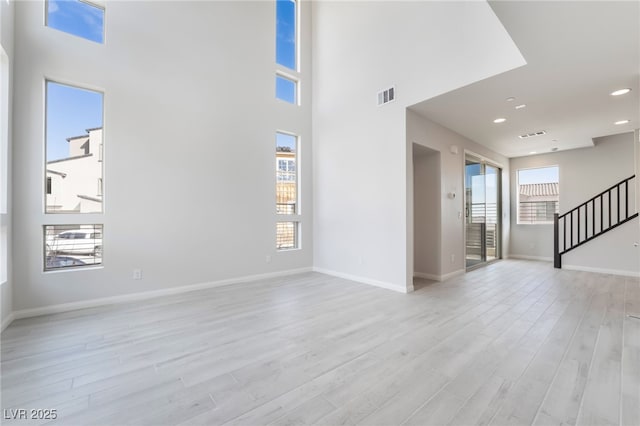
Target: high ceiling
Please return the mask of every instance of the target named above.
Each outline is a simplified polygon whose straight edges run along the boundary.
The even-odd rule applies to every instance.
[[[470,139],[480,143],[509,158],[547,152],[555,148],[562,150],[593,146],[593,138],[632,131],[640,126],[640,1],[593,1],[491,1],[490,5],[520,50],[528,64],[521,67],[425,101],[410,108],[420,114]],[[614,97],[609,93],[622,88],[632,88],[629,94]],[[519,135],[533,133],[545,130],[545,135],[521,139]],[[628,124],[614,125],[619,120],[631,120]],[[505,122],[496,124],[492,121],[498,118],[506,118]],[[524,103],[524,108],[514,109]]]

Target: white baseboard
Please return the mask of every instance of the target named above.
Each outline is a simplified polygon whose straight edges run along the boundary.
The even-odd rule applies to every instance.
[[[457,276],[462,275],[466,273],[465,269],[461,269],[442,275],[441,277],[441,281],[445,281],[449,279]]]
[[[640,277],[640,271],[613,270],[615,269],[596,268],[577,265],[567,265],[563,264],[562,269],[568,270],[588,272],[598,273],[631,277],[635,278]]]
[[[124,303],[149,299],[165,296],[173,295],[217,287],[261,280],[308,272],[312,271],[311,267],[296,269],[234,278],[216,281],[176,287],[158,290],[128,294],[68,303],[14,311],[10,316],[13,316],[10,320],[64,312],[107,305]],[[4,330],[5,325],[4,320],[2,325]]]
[[[414,278],[418,278],[430,280],[435,281],[442,281],[442,277],[441,275],[433,274],[418,272],[414,272],[414,275],[413,273]]]
[[[14,319],[15,319],[15,315],[14,312],[11,312],[10,314],[6,316],[4,320],[3,319],[0,328],[0,333],[5,330],[7,326],[9,326]]]
[[[409,291],[405,288],[400,287],[392,284],[367,278],[344,273],[325,269],[317,267],[313,267],[313,271],[349,280],[379,287],[390,290],[403,293],[408,293]]]
[[[442,282],[454,277],[465,273],[465,269],[461,269],[442,275],[431,274],[419,272],[414,272],[414,277]]]
[[[511,254],[507,257],[510,259],[529,260],[537,261],[552,262],[554,258],[550,257],[536,256],[525,255],[515,254]]]

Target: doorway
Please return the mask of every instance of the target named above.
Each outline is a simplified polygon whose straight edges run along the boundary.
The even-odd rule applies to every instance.
[[[501,168],[484,160],[467,153],[465,159],[465,264],[467,270],[501,258],[501,213],[502,209],[501,200]]]
[[[441,275],[441,253],[442,249],[441,240],[441,230],[442,226],[441,215],[441,152],[413,143],[413,220],[414,224],[413,253],[413,271],[415,277],[432,280],[439,280]]]

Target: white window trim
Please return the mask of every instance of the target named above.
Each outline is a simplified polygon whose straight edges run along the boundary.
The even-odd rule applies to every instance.
[[[44,3],[43,20],[44,18],[44,26],[53,30],[59,31],[74,37],[94,43],[98,45],[106,45],[106,17],[107,13],[106,8],[106,0],[78,0],[79,2],[84,3],[88,5],[102,10],[103,12],[102,38],[102,42],[98,42],[72,33],[49,26],[48,21],[49,0],[45,0]]]
[[[74,223],[49,223],[41,226],[42,238],[42,266],[41,273],[46,274],[70,272],[71,271],[83,271],[103,269],[105,264],[104,259],[104,230],[105,228],[104,223],[86,223],[78,221]],[[92,264],[69,266],[47,269],[46,264],[47,253],[46,242],[47,238],[46,229],[49,226],[68,226],[73,225],[78,227],[85,226],[99,226],[101,227],[102,253],[100,257],[100,263]]]
[[[279,223],[294,223],[295,241],[296,244],[295,247],[279,248],[276,245],[276,251],[279,253],[284,252],[288,252],[297,251],[302,249],[301,232],[301,228],[302,224],[300,220],[291,219],[284,219],[282,220],[277,220],[276,225]],[[294,215],[278,215],[284,217],[289,217]],[[277,240],[277,234],[276,236],[276,242]],[[276,231],[277,233],[277,226]]]
[[[283,103],[291,105],[299,106],[301,105],[300,86],[300,81],[299,77],[296,77],[290,74],[277,70],[276,73],[276,79],[279,77],[294,83],[294,102],[292,103],[282,99],[278,98],[276,93],[276,100]]]
[[[527,167],[519,168],[515,170],[516,185],[515,184],[516,196],[516,225],[521,226],[554,226],[554,221],[546,222],[535,222],[537,223],[521,222],[520,219],[520,176],[519,172],[525,170],[535,170],[539,169],[552,168],[554,167],[558,169],[558,176],[559,194],[560,192],[560,166],[556,164],[552,164],[548,165],[532,167]],[[560,198],[558,194],[558,209],[560,212]]]
[[[9,120],[10,98],[9,88],[11,73],[10,60],[3,47],[0,45],[0,74],[1,78],[0,83],[0,101],[1,99],[0,109],[0,215],[0,285],[4,285],[9,280],[10,236],[11,231],[10,226],[10,218],[9,181],[10,177],[9,172],[10,159],[9,138]]]
[[[42,180],[44,184],[43,189],[42,207],[44,215],[49,215],[62,216],[69,213],[47,212],[47,195],[46,191],[47,175],[47,121],[48,83],[52,83],[79,89],[99,93],[102,95],[102,141],[99,147],[99,161],[101,165],[101,173],[103,182],[102,193],[102,210],[98,212],[75,213],[71,213],[89,216],[94,215],[100,215],[104,214],[106,209],[104,193],[105,170],[104,161],[104,145],[106,136],[105,123],[105,90],[99,87],[72,82],[63,79],[51,78],[45,75],[43,88],[44,96],[43,121],[44,125],[42,131],[42,135],[44,150],[44,163],[42,171],[43,175]]]
[[[276,247],[276,252],[284,252],[301,250],[302,246],[302,223],[303,221],[301,195],[301,135],[286,130],[276,129],[276,141],[277,139],[277,134],[281,134],[295,137],[295,153],[296,201],[296,214],[274,214],[276,224],[280,222],[292,222],[296,224],[297,247],[280,249]],[[276,157],[276,168],[274,176],[274,189],[277,188],[278,181],[277,177],[278,169],[278,160]]]

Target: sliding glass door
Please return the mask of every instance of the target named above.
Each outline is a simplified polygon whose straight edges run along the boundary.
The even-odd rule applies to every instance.
[[[501,210],[500,189],[500,181],[501,171],[499,167],[487,163],[470,155],[465,156],[465,209],[466,267],[470,268],[500,258],[500,214]]]
[[[483,171],[482,163],[474,158],[467,156],[465,160],[465,219],[466,248],[466,267],[469,268],[482,263],[486,261],[485,247],[483,235],[485,232],[484,222],[485,208],[485,177]]]

